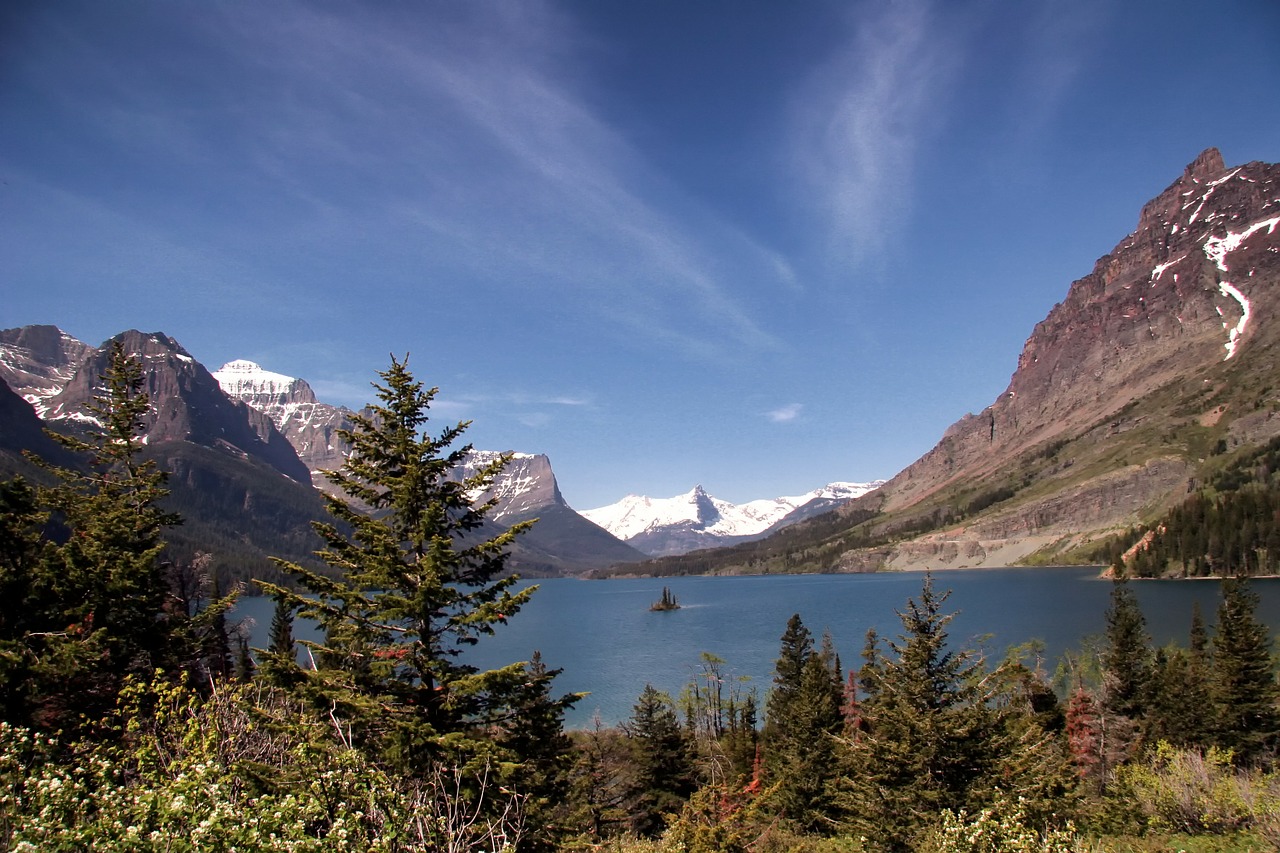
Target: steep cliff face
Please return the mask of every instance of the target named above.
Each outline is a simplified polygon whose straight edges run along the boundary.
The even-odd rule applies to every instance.
[[[344,449],[337,431],[350,428],[349,410],[319,402],[309,384],[304,380],[264,370],[254,362],[236,359],[212,374],[227,395],[262,413],[287,440],[312,474],[315,485],[323,488],[328,486],[319,471],[335,470],[343,465]]]
[[[514,453],[488,490],[475,496],[476,500],[486,501],[496,498],[497,504],[489,516],[492,521],[506,524],[537,514],[538,510],[549,505],[565,505],[548,456],[540,454]],[[451,473],[459,480],[474,476],[499,458],[501,454],[495,451],[472,451],[462,466]]]
[[[227,397],[211,374],[174,340],[162,333],[143,333],[132,330],[117,336],[87,356],[60,392],[49,399],[43,416],[46,421],[94,421],[86,406],[96,398],[98,382],[109,366],[111,344],[118,339],[127,353],[140,359],[152,409],[144,432],[147,444],[153,447],[168,442],[188,442],[259,460],[299,483],[310,483],[310,473],[267,416]]]
[[[1007,390],[991,406],[952,425],[936,447],[881,488],[886,511],[910,507],[949,485],[980,479],[1006,468],[1021,454],[1050,443],[1078,437],[1172,383],[1220,382],[1242,362],[1261,357],[1277,339],[1275,316],[1280,306],[1280,166],[1256,162],[1227,170],[1216,148],[1202,153],[1171,186],[1143,207],[1137,229],[1096,262],[1092,273],[1073,283],[1064,301],[1054,307],[1029,337]],[[1273,418],[1255,418],[1255,437],[1274,434]]]

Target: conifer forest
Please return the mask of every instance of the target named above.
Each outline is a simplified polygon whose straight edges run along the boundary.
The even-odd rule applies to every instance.
[[[710,654],[679,697],[646,686],[623,724],[567,731],[563,714],[581,697],[557,692],[555,662],[533,658],[486,671],[467,664],[460,653],[514,620],[537,588],[517,591],[505,560],[527,523],[494,534],[484,521],[491,504],[472,502],[505,461],[462,481],[447,476],[464,458],[463,423],[432,433],[428,414],[434,395],[396,358],[375,385],[377,402],[354,418],[345,466],[330,473],[329,522],[320,525],[322,570],[280,560],[282,581],[245,589],[211,573],[209,554],[173,558],[164,537],[181,519],[162,510],[166,474],[139,460],[137,436],[149,409],[140,366],[117,345],[93,413],[103,428],[88,438],[61,438],[85,463],[0,485],[0,851],[706,851],[1260,851],[1280,848],[1280,701],[1270,640],[1246,576],[1224,580],[1217,614],[1187,613],[1186,644],[1153,649],[1129,581],[1114,581],[1104,634],[1059,662],[1042,661],[1034,644],[993,660],[949,641],[948,594],[927,574],[890,637],[871,632],[852,657],[810,631],[800,613],[781,626],[773,681],[762,695],[726,677],[727,662]],[[1267,493],[1220,483],[1218,502],[1187,505],[1183,522],[1162,528],[1135,574],[1224,572],[1233,560],[1254,574],[1276,559],[1269,545],[1245,552],[1220,533],[1276,510]],[[269,595],[276,603],[268,648],[252,649],[227,612],[241,594]],[[321,642],[296,642],[292,625],[302,617],[322,628]]]

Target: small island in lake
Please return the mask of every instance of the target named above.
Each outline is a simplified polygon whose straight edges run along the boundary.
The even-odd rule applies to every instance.
[[[680,609],[680,604],[669,588],[664,586],[660,600],[651,605],[650,611],[668,611]]]

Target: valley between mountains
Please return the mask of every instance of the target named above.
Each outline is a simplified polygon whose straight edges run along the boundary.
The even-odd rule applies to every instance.
[[[1280,433],[1280,166],[1257,162],[1228,168],[1217,149],[1208,149],[1161,193],[1141,206],[1136,227],[1099,260],[1031,332],[1006,391],[981,412],[962,416],[925,455],[885,482],[823,484],[807,494],[730,505],[700,487],[671,498],[628,496],[610,506],[578,511],[566,505],[547,456],[517,452],[484,498],[498,500],[490,521],[499,527],[539,518],[515,549],[512,563],[523,575],[568,575],[868,571],[1070,562],[1107,562],[1149,546],[1166,515],[1195,497],[1217,498],[1228,475],[1254,491],[1270,489],[1269,445]],[[340,466],[350,411],[319,401],[307,382],[242,360],[211,371],[166,334],[125,331],[116,337],[143,364],[151,407],[145,435],[146,454],[170,474],[171,506],[187,520],[172,538],[178,552],[210,551],[232,577],[273,577],[269,556],[306,561],[318,544],[309,523],[324,516],[322,471]],[[65,455],[43,430],[78,431],[94,427],[89,411],[111,342],[95,348],[49,324],[0,331],[0,464],[8,475],[42,476],[24,453],[66,464]],[[1269,551],[1264,529],[1252,545],[1256,572],[1273,569],[1280,545]],[[1190,559],[1177,558],[1156,573],[1191,574]],[[494,451],[474,452],[462,475],[492,460]],[[1209,561],[1196,570],[1226,570]]]

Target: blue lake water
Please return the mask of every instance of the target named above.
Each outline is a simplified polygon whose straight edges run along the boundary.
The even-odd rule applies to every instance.
[[[647,682],[676,696],[700,668],[701,652],[710,652],[725,660],[725,673],[750,679],[762,698],[769,685],[781,635],[790,616],[797,612],[816,639],[829,630],[846,669],[858,667],[867,629],[874,627],[882,637],[896,637],[902,627],[895,613],[920,592],[925,576],[920,572],[858,575],[782,575],[743,577],[696,577],[593,581],[558,579],[542,580],[530,604],[468,654],[468,659],[485,668],[527,659],[538,649],[548,666],[564,670],[556,681],[558,692],[589,692],[566,719],[570,727],[588,727],[596,713],[606,725],[626,719],[638,694]],[[1078,649],[1085,638],[1103,633],[1112,584],[1097,577],[1097,568],[1070,568],[953,570],[933,574],[935,591],[952,590],[943,611],[956,614],[948,629],[953,643],[982,649],[999,658],[1011,646],[1037,638],[1046,644],[1045,667],[1051,672],[1064,651]],[[1206,621],[1213,623],[1219,600],[1218,581],[1133,582],[1154,644],[1186,643],[1193,603],[1198,601]],[[253,619],[253,645],[266,645],[273,606],[270,599],[245,598],[236,613]],[[1261,599],[1258,616],[1275,630],[1280,624],[1280,579],[1258,579],[1251,583]],[[674,612],[652,612],[647,608],[660,597],[663,586],[670,586],[682,606]]]

